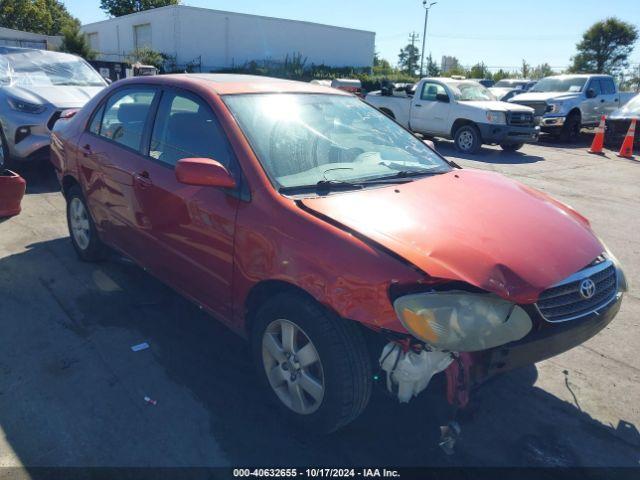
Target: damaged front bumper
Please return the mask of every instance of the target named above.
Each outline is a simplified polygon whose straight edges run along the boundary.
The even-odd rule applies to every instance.
[[[447,386],[446,390],[449,403],[460,408],[465,407],[469,400],[470,391],[495,375],[542,361],[576,347],[594,336],[608,325],[618,313],[622,302],[623,292],[618,290],[614,300],[595,312],[576,319],[559,323],[550,322],[544,319],[533,305],[523,307],[532,320],[533,328],[523,338],[485,350],[473,352],[448,352],[428,351],[416,352],[406,346],[402,353],[399,343],[391,342],[386,346],[381,357],[381,368],[387,372],[387,388],[396,395],[401,402],[406,402],[426,388],[434,375],[443,371],[446,377]],[[398,355],[387,356],[393,345],[398,345]]]

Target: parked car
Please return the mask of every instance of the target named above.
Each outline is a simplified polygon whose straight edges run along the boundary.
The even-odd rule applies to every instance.
[[[366,407],[378,367],[389,389],[402,402],[426,389],[432,376],[445,370],[450,400],[464,406],[470,387],[493,374],[548,358],[585,341],[611,322],[619,309],[626,285],[619,263],[593,233],[587,220],[569,207],[536,190],[495,173],[461,169],[437,154],[409,131],[354,96],[331,88],[263,77],[204,74],[123,79],[96,96],[79,113],[53,130],[52,159],[66,200],[71,242],[81,260],[103,259],[107,245],[124,254],[250,341],[261,384],[282,412],[314,432],[333,431],[355,419]]]
[[[543,78],[527,92],[513,97],[508,101],[533,108],[541,126],[542,131],[559,136],[566,141],[574,140],[578,135],[582,127],[591,127],[598,124],[601,116],[610,114],[628,101],[634,95],[627,93],[619,93],[612,76],[607,75],[559,75]]]
[[[529,90],[537,82],[525,79],[502,79],[489,89],[499,101],[507,101],[514,96]]]
[[[0,168],[0,222],[17,215],[21,212],[21,201],[25,193],[26,183],[24,179],[14,172]]]
[[[632,119],[636,119],[637,122],[640,122],[640,95],[637,95],[624,105],[610,114],[606,119],[605,136],[605,142],[609,145],[613,147],[619,148],[623,140],[629,129]],[[637,133],[634,137],[635,146],[640,144],[640,134]]]
[[[49,157],[50,131],[63,110],[80,107],[106,86],[106,82],[87,62],[76,56],[57,52],[0,46],[0,166],[11,161],[17,164],[24,161]]]
[[[476,153],[483,144],[499,144],[505,150],[512,151],[520,149],[525,142],[537,141],[539,130],[534,123],[534,117],[532,108],[497,101],[490,91],[474,80],[460,80],[448,78],[424,78],[418,84],[413,98],[384,95],[380,92],[371,92],[364,100],[414,132],[426,135],[453,139],[458,150],[465,153]]]

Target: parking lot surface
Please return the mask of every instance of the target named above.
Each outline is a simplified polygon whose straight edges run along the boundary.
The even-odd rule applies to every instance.
[[[640,161],[620,159],[610,152],[603,156],[586,154],[587,138],[582,144],[566,146],[547,141],[510,154],[489,146],[473,157],[459,158],[449,141],[436,144],[440,152],[464,166],[498,171],[559,198],[589,218],[595,230],[623,264],[632,287],[617,318],[596,337],[569,352],[533,366],[504,375],[474,393],[471,411],[461,417],[462,435],[452,456],[445,455],[438,446],[439,426],[447,422],[443,393],[435,386],[408,405],[401,405],[378,390],[365,414],[346,429],[328,437],[318,437],[283,424],[257,388],[246,343],[124,258],[115,257],[101,264],[80,263],[72,249],[67,232],[64,201],[51,171],[37,167],[24,170],[28,185],[22,214],[0,225],[0,466],[147,466],[422,465],[445,466],[640,466],[640,457],[640,239]],[[147,341],[151,348],[133,353],[130,346]],[[154,405],[144,401],[145,396],[158,402]]]

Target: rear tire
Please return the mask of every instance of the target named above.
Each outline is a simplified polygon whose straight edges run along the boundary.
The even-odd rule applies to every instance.
[[[482,141],[480,133],[477,127],[471,124],[467,124],[458,128],[454,134],[454,143],[457,150],[463,153],[472,154],[477,153],[480,149],[482,145]]]
[[[82,261],[93,262],[104,260],[108,254],[108,249],[101,241],[81,190],[80,186],[76,185],[71,187],[67,194],[67,220],[71,239],[74,249]]]
[[[336,317],[314,301],[299,294],[281,292],[259,307],[251,332],[251,344],[258,375],[262,384],[287,420],[299,425],[308,432],[317,434],[330,433],[348,424],[360,415],[369,402],[372,385],[371,365],[362,333],[355,323]]]
[[[520,150],[524,145],[524,143],[518,143],[516,144],[502,144],[500,145],[503,150],[508,152],[512,152]]]

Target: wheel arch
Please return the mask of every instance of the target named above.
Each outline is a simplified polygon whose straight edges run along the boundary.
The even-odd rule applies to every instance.
[[[454,138],[456,131],[461,127],[466,125],[470,125],[476,128],[478,128],[477,127],[476,123],[471,120],[464,118],[459,118],[454,121],[450,133],[451,138]]]
[[[324,308],[328,308],[325,305],[307,291],[300,287],[292,283],[282,280],[270,279],[260,281],[252,287],[246,297],[243,305],[244,313],[244,329],[246,334],[249,335],[256,317],[256,314],[259,309],[267,300],[280,293],[289,293],[303,297],[313,301]]]
[[[80,184],[76,178],[72,175],[67,174],[62,178],[61,185],[62,192],[64,197],[67,198],[68,196],[69,191],[75,186],[80,186]]]

